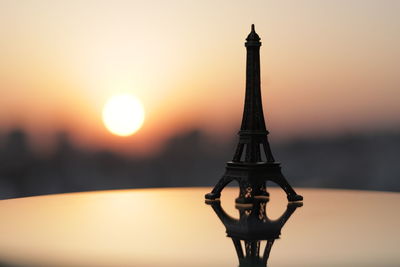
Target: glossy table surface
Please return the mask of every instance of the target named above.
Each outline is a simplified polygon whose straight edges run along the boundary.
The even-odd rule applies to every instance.
[[[53,195],[4,200],[0,201],[0,262],[6,266],[239,266],[239,261],[232,240],[227,236],[225,227],[211,205],[205,205],[203,196],[210,188],[114,190]],[[271,249],[267,266],[400,266],[400,217],[399,213],[400,194],[396,193],[361,191],[306,189],[300,188],[296,190],[305,197],[302,207],[294,208],[281,229],[280,238],[276,239]],[[269,189],[271,196],[266,206],[267,215],[272,222],[287,211],[287,201],[282,191],[277,188]],[[238,188],[225,188],[221,200],[221,208],[235,218],[239,218],[239,210],[235,207],[234,200],[238,192]]]

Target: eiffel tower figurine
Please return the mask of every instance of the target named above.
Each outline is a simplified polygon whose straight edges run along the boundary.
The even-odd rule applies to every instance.
[[[259,52],[261,44],[259,35],[255,32],[254,24],[252,24],[250,33],[246,39],[245,46],[247,50],[246,75],[246,88],[244,109],[241,127],[238,133],[239,137],[239,141],[232,161],[227,161],[225,173],[211,192],[205,195],[206,200],[215,200],[220,198],[221,192],[226,185],[235,180],[239,183],[240,191],[239,196],[236,200],[237,203],[251,203],[254,198],[265,197],[270,196],[266,190],[266,181],[272,181],[279,185],[287,194],[288,201],[300,201],[304,198],[297,194],[284,177],[281,171],[280,163],[276,162],[272,154],[268,139],[268,133],[265,124],[262,105],[260,83],[260,56]]]

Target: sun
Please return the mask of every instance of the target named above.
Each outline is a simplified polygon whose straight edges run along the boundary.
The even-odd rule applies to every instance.
[[[139,130],[143,124],[145,116],[143,106],[139,100],[135,96],[128,94],[122,94],[113,96],[108,100],[103,109],[102,117],[105,127],[112,133],[119,136],[128,136],[133,134]]]

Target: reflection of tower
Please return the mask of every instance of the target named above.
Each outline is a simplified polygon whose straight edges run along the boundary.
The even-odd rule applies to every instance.
[[[266,266],[274,240],[279,238],[282,228],[297,208],[302,206],[302,203],[289,203],[285,212],[276,220],[270,220],[267,216],[266,209],[267,199],[255,199],[252,206],[245,205],[236,207],[239,211],[240,218],[238,219],[233,218],[226,213],[221,206],[220,201],[209,202],[226,229],[227,236],[232,239],[239,261],[240,267],[251,266]],[[267,241],[262,252],[262,241]]]
[[[247,51],[246,74],[246,91],[244,109],[241,127],[239,133],[239,141],[232,161],[227,163],[225,174],[210,193],[206,194],[206,198],[211,200],[219,198],[222,190],[227,184],[234,180],[238,181],[240,188],[240,195],[237,201],[242,203],[251,202],[252,197],[263,196],[268,196],[266,189],[266,181],[270,180],[278,184],[286,193],[289,201],[299,201],[303,199],[302,196],[296,194],[283,175],[281,171],[280,163],[276,162],[272,154],[268,140],[268,132],[266,129],[262,105],[260,83],[260,56],[259,51],[261,44],[259,37],[252,24],[252,29],[246,40],[245,44]]]

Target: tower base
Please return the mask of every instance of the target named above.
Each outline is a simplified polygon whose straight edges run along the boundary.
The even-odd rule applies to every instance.
[[[244,163],[231,161],[226,163],[226,170],[223,176],[215,186],[211,192],[205,195],[206,200],[216,200],[220,198],[221,192],[226,185],[235,180],[238,182],[240,189],[239,197],[236,199],[236,203],[244,204],[253,202],[254,198],[262,198],[269,197],[269,194],[266,189],[266,182],[271,181],[279,185],[284,190],[287,195],[288,202],[298,201],[302,201],[303,197],[297,194],[287,181],[281,171],[280,163],[274,162]]]

